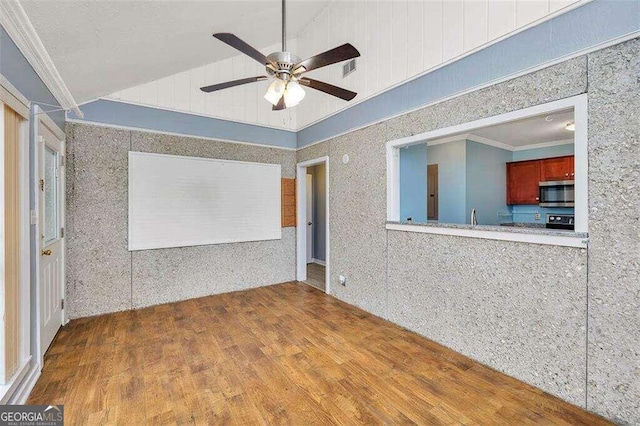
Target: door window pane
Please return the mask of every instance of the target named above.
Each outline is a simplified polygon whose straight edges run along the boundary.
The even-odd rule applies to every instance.
[[[44,232],[45,246],[58,239],[58,198],[57,153],[48,147],[45,146],[44,161]]]

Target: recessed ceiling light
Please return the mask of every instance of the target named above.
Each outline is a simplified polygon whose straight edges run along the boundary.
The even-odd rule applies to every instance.
[[[575,131],[575,124],[574,122],[570,122],[565,126],[565,130],[570,131]]]

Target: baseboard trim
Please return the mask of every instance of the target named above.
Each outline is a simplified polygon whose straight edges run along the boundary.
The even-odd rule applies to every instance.
[[[16,405],[24,405],[27,401],[41,373],[39,366],[35,362],[31,362],[31,367],[27,374],[23,379],[13,396],[10,400],[10,403]]]
[[[33,357],[29,356],[17,373],[8,384],[3,386],[6,392],[0,399],[0,404],[20,405],[25,403],[29,396],[40,374],[40,370],[37,364],[33,361]]]
[[[312,263],[314,263],[324,266],[326,266],[326,262],[315,258],[312,258]]]

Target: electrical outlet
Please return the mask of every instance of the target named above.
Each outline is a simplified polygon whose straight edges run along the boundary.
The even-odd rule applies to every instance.
[[[345,277],[342,275],[339,276],[339,281],[342,286],[346,286],[346,277]]]
[[[541,214],[538,212],[537,211],[534,215],[534,219],[536,220],[540,220],[541,218]]]

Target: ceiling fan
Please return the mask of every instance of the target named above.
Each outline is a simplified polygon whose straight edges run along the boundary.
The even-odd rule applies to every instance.
[[[285,0],[282,0],[282,51],[272,53],[266,56],[230,32],[213,34],[214,37],[265,65],[267,75],[240,79],[218,84],[203,87],[199,90],[207,93],[241,85],[266,80],[273,76],[273,81],[269,86],[264,98],[273,105],[272,110],[283,110],[297,105],[305,97],[305,92],[301,85],[332,95],[350,102],[357,94],[357,93],[320,81],[305,77],[304,73],[326,66],[361,56],[357,49],[348,43],[342,45],[304,60],[286,50],[286,13]]]

